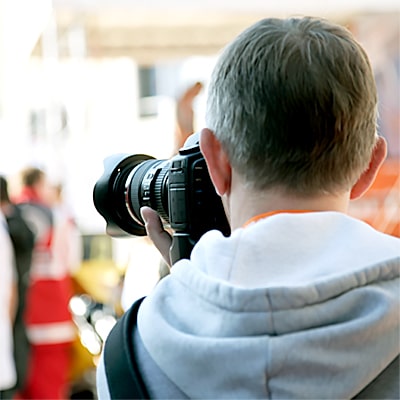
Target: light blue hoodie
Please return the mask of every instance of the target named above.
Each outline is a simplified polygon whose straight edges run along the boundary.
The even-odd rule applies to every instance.
[[[335,212],[297,214],[279,214],[256,222],[245,228],[234,231],[230,238],[224,238],[217,230],[205,234],[192,252],[191,260],[182,260],[173,267],[171,275],[163,279],[141,305],[138,316],[138,333],[131,335],[137,346],[144,379],[152,396],[158,398],[184,397],[222,399],[347,399],[352,398],[383,372],[399,354],[400,239],[379,233],[363,222]],[[102,361],[98,371],[98,387],[100,400],[109,397]]]

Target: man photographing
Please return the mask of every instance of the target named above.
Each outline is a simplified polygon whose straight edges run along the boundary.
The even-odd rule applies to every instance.
[[[215,189],[222,199],[232,232],[229,238],[214,230],[204,234],[194,248],[190,259],[177,262],[149,296],[126,313],[122,321],[137,313],[125,335],[136,358],[131,362],[137,366],[146,395],[152,398],[265,398],[277,399],[390,398],[398,398],[400,240],[376,231],[366,224],[346,215],[349,202],[363,195],[373,182],[386,156],[386,141],[377,134],[377,95],[372,70],[365,52],[345,28],[327,21],[310,18],[265,19],[248,28],[224,49],[211,77],[206,116],[207,127],[201,131],[200,144]],[[112,376],[113,369],[118,367],[119,353],[111,362],[106,353],[112,338],[106,344],[98,372],[99,398],[118,398]],[[153,209],[142,208],[148,234],[168,262],[171,240]]]

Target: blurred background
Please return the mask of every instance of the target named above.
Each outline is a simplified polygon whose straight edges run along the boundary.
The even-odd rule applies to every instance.
[[[92,199],[93,186],[103,171],[103,158],[115,153],[145,153],[160,159],[168,159],[174,154],[177,130],[177,104],[197,81],[203,85],[192,99],[194,130],[202,127],[208,78],[221,48],[247,26],[264,17],[306,15],[326,17],[344,25],[354,32],[369,54],[376,75],[380,99],[379,133],[389,142],[389,157],[376,183],[365,198],[352,204],[351,213],[387,233],[400,237],[400,183],[399,179],[400,135],[400,3],[396,0],[337,0],[333,1],[295,0],[201,0],[146,0],[0,0],[0,173],[10,178],[11,191],[18,190],[18,172],[29,164],[44,168],[52,182],[63,184],[64,198],[75,217],[82,239],[83,257],[81,267],[75,273],[77,295],[90,296],[75,298],[75,313],[85,316],[91,304],[100,303],[111,307],[116,316],[136,298],[148,292],[158,279],[159,257],[145,238],[112,239],[105,234],[105,222],[95,210]],[[88,366],[93,365],[101,347],[101,338],[98,346],[89,337],[84,345],[89,365],[83,362],[83,354],[79,354],[73,376],[76,381]]]

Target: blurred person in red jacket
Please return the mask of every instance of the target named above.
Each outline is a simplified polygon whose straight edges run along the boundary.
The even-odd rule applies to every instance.
[[[72,295],[72,289],[68,257],[63,256],[69,251],[63,247],[69,244],[62,239],[62,230],[53,210],[53,196],[52,189],[45,172],[39,168],[31,167],[22,171],[21,175],[22,185],[20,196],[16,199],[21,209],[23,216],[30,226],[35,235],[35,246],[33,254],[31,270],[31,279],[27,294],[27,303],[25,314],[28,336],[32,346],[26,385],[18,394],[17,398],[32,399],[63,399],[68,397],[68,376],[71,360],[71,345],[75,337],[76,333],[69,307],[69,301]]]

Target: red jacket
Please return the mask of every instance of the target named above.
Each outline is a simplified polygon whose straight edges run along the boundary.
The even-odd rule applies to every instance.
[[[51,344],[69,342],[73,340],[76,334],[68,304],[72,294],[71,280],[67,263],[57,254],[63,246],[63,240],[60,236],[63,230],[58,224],[62,223],[55,219],[54,211],[42,202],[31,188],[25,188],[18,200],[24,217],[35,234],[35,244],[31,269],[30,283],[27,293],[25,316],[29,338],[33,344]]]

